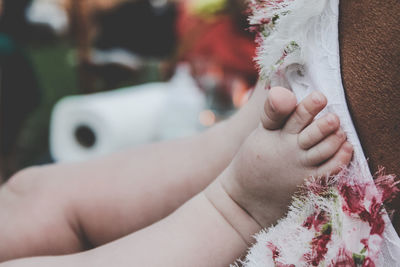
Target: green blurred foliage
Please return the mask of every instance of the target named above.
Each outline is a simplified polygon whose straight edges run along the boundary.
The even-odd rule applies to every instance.
[[[52,109],[55,103],[61,98],[67,95],[78,93],[76,64],[75,63],[75,49],[67,42],[57,42],[44,45],[31,45],[26,48],[26,52],[30,59],[42,90],[41,103],[39,107],[30,116],[26,122],[19,139],[17,154],[19,168],[48,161],[48,146],[49,122]]]

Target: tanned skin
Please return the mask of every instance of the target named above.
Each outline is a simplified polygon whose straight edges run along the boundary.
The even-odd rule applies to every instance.
[[[376,172],[380,166],[385,167],[386,172],[400,176],[400,25],[400,0],[392,0],[378,1],[374,0],[341,0],[340,5],[340,42],[342,73],[342,77],[351,114],[372,172]],[[400,234],[400,217],[398,213],[393,219],[398,232]],[[400,196],[392,203],[396,209],[400,211]]]

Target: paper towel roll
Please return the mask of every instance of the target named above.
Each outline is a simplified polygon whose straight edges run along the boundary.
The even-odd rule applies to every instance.
[[[205,106],[205,99],[185,68],[181,68],[170,82],[164,83],[153,83],[102,93],[84,96],[70,96],[59,101],[53,111],[50,126],[50,151],[55,161],[80,161],[137,145],[184,135],[188,135],[199,130],[198,115]]]
[[[85,96],[75,96],[67,97],[60,101],[54,108],[51,121],[50,143],[51,153],[56,160],[71,161],[81,160],[89,158],[95,155],[102,155],[121,148],[151,141],[154,137],[155,129],[159,120],[160,113],[163,108],[167,92],[167,86],[161,83],[144,85],[134,89],[124,89],[95,95]]]

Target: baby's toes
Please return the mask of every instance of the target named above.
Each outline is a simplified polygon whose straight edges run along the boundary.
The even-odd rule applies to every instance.
[[[301,148],[306,150],[317,144],[326,137],[337,130],[339,128],[340,124],[339,118],[334,114],[329,114],[315,121],[304,129],[298,136],[298,143]]]
[[[317,166],[321,164],[329,159],[334,156],[336,152],[340,149],[341,145],[346,141],[346,136],[343,130],[339,129],[334,133],[325,138],[325,139],[305,152],[305,161],[304,161],[307,166]]]
[[[326,106],[327,102],[326,98],[321,92],[315,91],[302,100],[297,106],[294,112],[289,118],[283,127],[283,131],[293,134],[297,134],[301,132],[305,128],[313,121],[315,116]]]
[[[352,158],[353,152],[353,147],[349,142],[345,142],[331,159],[322,164],[316,169],[316,174],[315,172],[314,176],[317,177],[332,175],[337,174],[341,169],[349,164]]]
[[[293,112],[296,107],[297,101],[295,96],[292,92],[287,89],[280,87],[273,87],[269,92],[268,97],[264,105],[264,109],[261,114],[261,121],[264,128],[268,130],[276,130],[280,128],[284,123],[287,119],[289,115]]]

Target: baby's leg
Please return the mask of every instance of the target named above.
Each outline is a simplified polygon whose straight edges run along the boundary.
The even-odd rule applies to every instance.
[[[311,123],[314,117],[324,106],[326,101],[321,95],[315,94],[307,98],[295,108],[294,95],[284,89],[277,88],[271,90],[271,96],[265,106],[265,112],[262,116],[263,127],[258,128],[247,140],[229,167],[204,191],[192,199],[168,217],[146,228],[114,242],[85,253],[61,258],[39,258],[32,260],[17,261],[0,266],[3,267],[19,266],[23,267],[42,266],[133,266],[227,266],[243,254],[252,240],[251,236],[263,227],[272,224],[284,213],[291,195],[299,184],[309,176],[336,172],[340,166],[349,163],[351,156],[351,149],[345,141],[345,136],[340,132],[338,119],[333,116],[331,120],[327,117]]]
[[[1,267],[81,267],[95,266],[100,267],[129,267],[134,266],[159,267],[181,267],[194,266],[199,267],[228,266],[246,250],[247,245],[236,231],[214,207],[203,194],[199,194],[168,217],[150,226],[128,236],[90,251],[67,256],[45,257],[30,258],[17,260],[0,264]],[[230,209],[234,214],[235,218],[238,219],[238,215],[249,216],[238,207],[227,197],[229,202],[235,209]],[[252,223],[251,218],[246,218],[243,220],[245,228]],[[258,230],[258,226],[252,233]]]
[[[25,170],[19,173],[0,189],[0,261],[22,257],[41,255],[57,255],[77,252],[104,244],[143,228],[166,216],[203,189],[225,169],[248,134],[257,127],[259,113],[268,92],[260,86],[248,104],[231,118],[200,134],[189,138],[141,147],[92,161],[73,164],[59,164]]]

